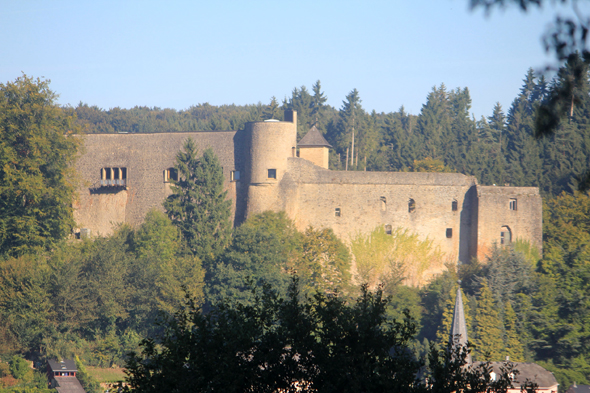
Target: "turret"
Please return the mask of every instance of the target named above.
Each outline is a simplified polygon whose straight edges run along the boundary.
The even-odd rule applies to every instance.
[[[307,160],[323,168],[328,169],[329,165],[329,148],[332,147],[325,139],[314,125],[298,144],[299,150],[299,157]]]
[[[249,176],[248,205],[245,217],[268,210],[278,211],[283,210],[279,203],[277,189],[279,184],[287,170],[288,157],[295,157],[296,147],[297,123],[297,111],[285,111],[285,121],[271,120],[247,123],[245,127],[245,131],[249,142]]]

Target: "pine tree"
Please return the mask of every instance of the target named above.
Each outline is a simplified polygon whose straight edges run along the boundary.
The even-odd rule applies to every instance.
[[[508,113],[507,119],[506,136],[506,148],[505,152],[507,164],[507,177],[511,185],[516,186],[534,186],[539,184],[542,176],[542,169],[541,152],[539,148],[539,144],[533,139],[534,131],[534,121],[535,111],[538,104],[539,94],[533,70],[529,69],[525,77],[523,86],[519,95],[514,101]]]
[[[184,145],[184,149],[177,154],[175,167],[178,171],[179,179],[171,188],[173,192],[164,203],[164,207],[170,219],[180,230],[188,246],[196,256],[205,262],[209,262],[223,250],[229,242],[232,227],[230,219],[231,211],[231,203],[226,197],[227,192],[223,190],[223,174],[222,169],[217,158],[211,149],[206,149],[202,157],[198,157],[197,147],[194,141],[189,138]]]
[[[274,96],[272,97],[271,98],[271,102],[265,108],[262,116],[264,120],[274,119],[276,120],[280,120],[283,118],[282,117],[278,102],[275,96]]]
[[[443,143],[451,132],[451,124],[448,95],[444,84],[441,84],[440,88],[433,87],[432,91],[427,95],[427,103],[423,105],[417,124],[417,131],[420,135],[420,139],[419,143],[423,146],[421,150],[421,158],[430,157],[434,159],[445,159],[445,152],[443,147]]]
[[[517,331],[517,319],[516,314],[509,300],[505,303],[504,314],[504,325],[505,333],[504,340],[506,355],[508,355],[510,360],[514,362],[524,362],[524,347]]]
[[[368,122],[366,113],[361,105],[361,100],[357,89],[353,89],[346,97],[340,110],[338,119],[330,125],[326,137],[330,144],[335,147],[337,153],[343,155],[342,163],[345,161],[347,148],[349,152],[348,161],[348,170],[363,169],[363,167],[360,163],[357,167],[357,162],[367,151],[359,151],[359,146],[363,148],[363,137],[370,138],[373,133]]]
[[[321,90],[321,84],[319,79],[312,87],[313,95],[311,106],[311,119],[319,130],[322,131],[324,130],[323,118],[325,107],[325,103],[327,102],[327,98]]]
[[[477,306],[474,331],[475,335],[473,342],[476,344],[476,353],[479,360],[503,361],[502,355],[504,350],[502,324],[498,310],[498,305],[494,300],[493,295],[485,281],[481,285]]]

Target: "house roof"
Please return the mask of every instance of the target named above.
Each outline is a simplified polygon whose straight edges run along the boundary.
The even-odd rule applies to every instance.
[[[58,379],[56,379],[56,384],[55,388],[58,393],[86,393],[85,391],[76,377],[61,377]]]
[[[574,384],[567,389],[566,393],[590,393],[590,385],[577,385],[574,381]]]
[[[301,147],[332,147],[326,140],[319,131],[314,125],[303,138],[299,141],[298,146]]]
[[[76,372],[77,368],[74,361],[72,360],[65,360],[61,361],[53,360],[48,360],[48,362],[49,366],[52,371],[71,372]]]
[[[515,363],[515,369],[519,371],[518,375],[515,375],[514,380],[514,386],[518,386],[524,383],[527,379],[537,384],[539,388],[547,388],[557,386],[558,382],[553,374],[536,363]],[[506,363],[502,362],[490,362],[493,371],[497,374],[501,374],[501,367]],[[472,365],[477,366],[486,362],[474,362]]]

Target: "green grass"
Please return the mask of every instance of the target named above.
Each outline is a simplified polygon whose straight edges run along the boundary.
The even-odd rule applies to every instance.
[[[92,367],[86,366],[88,374],[98,381],[99,383],[108,382],[123,381],[125,378],[124,368],[106,368]]]

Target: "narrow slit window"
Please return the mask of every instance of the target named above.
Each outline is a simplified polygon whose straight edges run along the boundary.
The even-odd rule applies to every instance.
[[[411,213],[415,212],[416,208],[416,204],[413,198],[408,201],[408,212]]]
[[[452,232],[453,232],[452,228],[446,228],[446,238],[452,238]]]
[[[458,202],[455,200],[453,200],[452,203],[452,211],[457,211],[458,209]]]
[[[276,169],[268,169],[268,178],[271,179],[276,179],[277,177],[276,173]]]
[[[385,226],[385,232],[387,235],[391,235],[392,233],[392,225],[388,224],[386,225]]]
[[[511,210],[516,211],[517,209],[517,199],[515,198],[511,198],[509,204],[510,211]]]
[[[335,217],[341,217],[341,209],[339,208],[335,208]]]
[[[387,201],[385,196],[381,196],[380,199],[380,201],[381,211],[384,212],[387,210]]]

